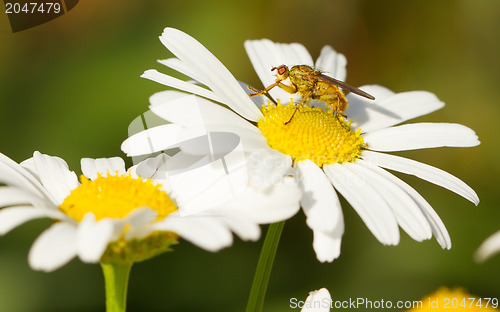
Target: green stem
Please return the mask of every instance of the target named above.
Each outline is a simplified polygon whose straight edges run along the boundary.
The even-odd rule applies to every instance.
[[[128,281],[132,263],[127,264],[109,263],[101,263],[105,281],[106,305],[106,312],[126,312],[126,301]]]
[[[251,290],[247,305],[246,312],[258,312],[262,311],[263,305],[268,283],[281,234],[285,223],[285,221],[281,221],[270,225],[267,232],[260,255]]]

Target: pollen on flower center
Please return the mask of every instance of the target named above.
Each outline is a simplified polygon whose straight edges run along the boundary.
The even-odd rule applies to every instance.
[[[290,156],[296,161],[309,159],[321,167],[326,164],[353,162],[359,157],[366,145],[361,135],[362,131],[359,129],[354,132],[344,118],[335,116],[331,110],[327,110],[305,106],[300,107],[290,122],[285,124],[289,120],[295,109],[295,104],[280,105],[279,100],[277,105],[266,105],[261,109],[264,116],[258,123],[259,128],[267,139],[267,143],[270,147]]]
[[[134,179],[130,175],[114,176],[99,176],[94,180],[88,180],[83,174],[81,177],[81,185],[74,189],[59,207],[59,209],[69,216],[80,222],[86,213],[93,212],[97,221],[104,218],[124,218],[133,210],[140,207],[149,207],[157,211],[159,220],[164,218],[171,213],[177,210],[177,207],[164,191],[160,190],[160,185],[153,184],[152,180],[144,180],[140,178]]]

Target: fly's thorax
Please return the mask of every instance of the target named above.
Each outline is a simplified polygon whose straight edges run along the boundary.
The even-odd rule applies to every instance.
[[[302,95],[306,94],[306,93],[315,88],[317,80],[313,79],[306,79],[302,76],[307,75],[314,78],[314,69],[306,65],[295,65],[290,70],[289,77],[292,84],[296,85],[298,92]]]

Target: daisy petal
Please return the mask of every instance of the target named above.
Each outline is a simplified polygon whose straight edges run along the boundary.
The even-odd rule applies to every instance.
[[[301,310],[301,312],[329,312],[331,304],[331,296],[326,287],[318,290],[310,292],[304,304],[304,306]]]
[[[484,241],[476,252],[474,256],[476,260],[477,261],[482,262],[486,260],[492,256],[500,251],[500,230],[492,235]]]
[[[248,158],[248,173],[250,185],[261,190],[267,189],[275,183],[279,183],[290,170],[292,166],[292,160],[290,156],[282,153],[274,149],[267,148],[263,148],[253,151]]]
[[[29,157],[31,158],[25,160],[18,164],[20,165],[25,169],[40,183],[38,176],[39,176],[36,170],[36,166],[33,157]]]
[[[76,243],[78,256],[83,262],[90,263],[95,263],[99,261],[102,256],[114,233],[113,221],[111,219],[107,218],[97,221],[93,213],[87,213],[79,224],[77,231]]]
[[[177,58],[168,58],[170,59],[158,60],[159,63],[164,65],[177,71],[205,85],[207,85],[198,77],[197,76],[195,72],[194,72],[180,60]]]
[[[150,226],[156,219],[158,217],[158,213],[151,208],[147,207],[142,207],[134,209],[126,218],[127,223],[130,227],[125,235],[125,240],[130,240],[135,238],[140,239],[144,238],[153,232]]]
[[[294,183],[282,182],[274,185],[264,191],[251,187],[249,187],[243,192],[230,201],[223,204],[219,207],[230,209],[236,209],[245,213],[253,221],[260,224],[267,224],[285,220],[296,214],[300,208],[299,201],[301,197],[301,191]]]
[[[121,149],[129,156],[147,155],[155,152],[172,148],[177,147],[180,142],[186,141],[206,134],[206,130],[201,127],[191,127],[187,129],[179,125],[173,124],[168,124],[151,128],[140,132],[131,136],[124,141],[121,146]]]
[[[280,65],[285,65],[289,67],[302,64],[306,65],[313,66],[313,61],[309,53],[303,45],[296,43],[289,44],[275,43],[267,39],[262,39],[260,40],[247,40],[244,45],[251,62],[257,74],[265,87],[266,87],[274,83],[276,78],[271,69]],[[278,99],[287,100],[291,98],[296,100],[300,99],[300,95],[296,94],[292,95],[278,87],[274,87],[269,93],[274,99]]]
[[[101,158],[97,159],[87,158],[81,158],[81,166],[83,174],[88,178],[92,180],[96,180],[99,174],[105,178],[108,174],[112,176],[118,175],[122,175],[126,173],[125,168],[125,164],[122,158],[118,157],[114,157],[110,158]]]
[[[245,159],[240,147],[224,157],[213,161],[209,161],[201,166],[180,172],[168,176],[172,190],[171,197],[174,198],[181,214],[184,216],[215,207],[218,205],[226,202],[244,190],[248,182],[248,178],[246,172]],[[167,168],[169,167],[167,162]]]
[[[221,131],[213,131],[209,132],[205,135],[181,142],[178,144],[181,151],[194,156],[210,156],[210,158],[215,159],[222,157],[231,152],[240,144],[245,153],[249,153],[264,149],[269,149],[265,137],[253,130],[249,131],[245,129],[237,128],[229,129],[233,126],[221,124],[215,128]]]
[[[257,107],[259,109],[261,109],[263,105],[265,105],[269,103],[270,102],[269,98],[262,96],[252,96],[251,99]],[[247,94],[248,95],[252,94],[254,93],[253,89],[255,89],[255,88],[243,82],[239,81],[238,81],[240,85]],[[252,89],[249,88],[251,87]]]
[[[325,232],[317,230],[313,230],[314,237],[313,242],[313,248],[316,254],[317,259],[321,262],[331,262],[340,256],[341,246],[341,240],[343,233],[343,225],[342,227],[342,231],[337,231]]]
[[[259,239],[261,231],[259,225],[251,221],[248,217],[241,213],[238,213],[232,210],[225,210],[224,213],[224,223],[237,235],[243,240],[248,240],[255,241]]]
[[[13,229],[22,224],[35,219],[47,217],[50,217],[58,219],[57,217],[63,217],[63,212],[58,212],[54,210],[48,209],[37,208],[29,206],[18,206],[14,207],[5,208],[0,210],[0,235],[4,235]]]
[[[325,232],[331,232],[335,230],[342,235],[344,230],[343,217],[340,202],[337,195],[330,182],[324,173],[315,163],[307,159],[302,161],[297,162],[297,167],[300,175],[299,186],[303,192],[301,201],[301,205],[307,218],[306,222],[309,227],[314,230],[319,230]]]
[[[153,230],[158,230],[175,232],[183,238],[203,249],[214,252],[231,245],[233,240],[230,231],[223,226],[222,220],[219,220],[212,217],[205,217],[201,216],[197,217],[182,217],[177,213],[173,213],[163,220],[152,226]]]
[[[148,79],[167,86],[187,92],[191,93],[213,100],[217,102],[222,102],[222,99],[218,97],[215,93],[202,87],[196,85],[161,73],[156,70],[147,70],[139,77]]]
[[[62,159],[58,157],[50,156],[35,152],[33,156],[38,174],[43,185],[51,195],[54,201],[57,206],[61,205],[66,197],[79,185],[77,177],[73,171],[69,171],[67,163]]]
[[[76,256],[76,228],[71,224],[64,222],[56,223],[46,230],[37,238],[29,252],[28,260],[31,267],[36,270],[40,270],[48,272],[56,269],[64,265]]]
[[[445,104],[441,101],[432,93],[424,91],[414,91],[395,94],[391,92],[389,93],[382,89],[375,89],[371,90],[371,86],[359,87],[364,91],[372,95],[376,98],[374,101],[363,99],[358,96],[351,93],[346,96],[350,104],[346,112],[350,118],[354,121],[352,125],[360,128],[367,132],[373,131],[386,128],[420,116],[425,115],[444,107]]]
[[[183,32],[173,28],[165,28],[160,40],[164,45],[190,69],[196,69],[196,76],[215,93],[221,98],[221,102],[227,105],[236,112],[245,118],[254,121],[259,120],[262,116],[261,112],[256,107],[240,86],[235,78],[229,71],[215,56],[196,40]]]
[[[409,159],[393,155],[368,151],[364,151],[362,155],[363,159],[367,161],[375,164],[381,167],[407,174],[414,175],[422,179],[445,188],[463,197],[476,205],[479,203],[479,199],[475,191],[462,181],[456,177],[438,168],[425,164]]]
[[[426,148],[445,147],[470,147],[479,145],[480,143],[477,136],[474,131],[467,127],[459,124],[445,123],[415,123],[387,128],[364,134],[364,138],[368,145],[370,150],[381,151],[400,151]]]
[[[221,131],[221,129],[215,129],[214,126],[227,126],[227,131],[240,129],[245,129],[256,133],[260,133],[258,128],[249,123],[231,111],[219,105],[214,105],[214,103],[205,99],[175,91],[165,91],[154,94],[150,98],[150,109],[158,116],[173,123],[179,124],[183,126],[194,126],[205,125],[207,131]]]
[[[382,243],[388,245],[397,245],[399,242],[399,234],[398,225],[390,209],[384,200],[378,192],[351,168],[351,163],[339,164],[328,165],[323,168],[336,190],[338,190],[356,211],[376,238]]]
[[[0,187],[0,208],[5,207],[24,204],[29,204],[42,203],[44,200],[31,192],[17,187]]]
[[[27,189],[32,192],[41,196],[50,196],[37,179],[27,170],[5,155],[0,152],[0,183],[5,184],[12,186],[16,186],[23,189]]]
[[[444,224],[440,218],[434,210],[426,200],[414,189],[406,183],[400,179],[385,170],[380,168],[381,169],[376,171],[390,180],[396,184],[404,190],[417,204],[426,218],[430,225],[433,233],[441,247],[444,249],[451,249],[451,240],[448,232]],[[371,168],[375,167],[370,165],[370,169]]]
[[[169,156],[161,152],[157,157],[148,158],[141,162],[137,165],[130,168],[129,171],[133,171],[132,175],[135,179],[139,176],[145,179],[166,179],[166,163],[170,158]]]
[[[341,81],[345,81],[347,73],[346,69],[347,61],[345,56],[341,53],[337,53],[331,46],[328,45],[323,47],[317,60],[315,64],[315,67],[320,70],[325,72],[329,76]]]
[[[423,213],[415,202],[404,190],[382,174],[383,169],[372,165],[362,160],[358,160],[352,168],[359,174],[366,178],[369,183],[381,194],[392,210],[399,224],[408,234],[412,238],[417,241],[423,241],[432,237],[432,230]]]

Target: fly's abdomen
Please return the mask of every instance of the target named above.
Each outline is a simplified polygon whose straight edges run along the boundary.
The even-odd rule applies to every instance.
[[[315,100],[325,101],[324,102],[338,113],[342,113],[346,109],[348,104],[346,99],[344,95],[340,89],[333,85],[321,82],[317,82],[312,98]]]

